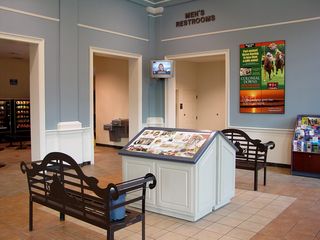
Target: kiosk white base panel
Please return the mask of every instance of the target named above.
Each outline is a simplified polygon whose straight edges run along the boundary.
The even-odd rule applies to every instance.
[[[229,203],[235,194],[235,150],[219,133],[200,158],[195,164],[185,163],[174,161],[167,161],[149,158],[141,158],[129,156],[122,156],[123,178],[127,180],[142,176],[149,172],[155,174],[157,181],[157,185],[155,189],[151,190],[147,189],[146,202],[146,210],[190,221],[196,221],[215,210]]]

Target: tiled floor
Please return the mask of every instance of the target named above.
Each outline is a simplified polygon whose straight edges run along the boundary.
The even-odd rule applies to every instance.
[[[247,239],[280,240],[278,239],[320,240],[320,180],[316,179],[291,176],[288,169],[268,168],[268,182],[266,187],[259,185],[259,192],[252,192],[252,172],[237,170],[236,184],[237,188],[237,194],[230,204],[195,223],[189,222],[152,213],[147,213],[146,228],[147,239],[173,240],[186,239],[193,240],[197,239],[210,240],[218,239],[225,240]],[[28,196],[25,176],[19,171],[19,162],[23,160],[30,161],[30,150],[22,150],[6,149],[0,152],[0,161],[7,164],[4,168],[0,168],[0,239],[82,239],[106,239],[104,230],[92,227],[80,221],[67,218],[66,222],[60,222],[53,211],[37,205],[34,212],[34,232],[28,232]],[[121,182],[121,164],[120,157],[116,154],[117,150],[100,147],[96,149],[96,164],[82,168],[86,174],[97,177],[100,181],[101,186],[105,186],[107,182]],[[116,233],[116,239],[141,239],[140,230],[141,224],[135,224],[126,229]]]
[[[246,240],[252,238],[255,234],[261,230],[274,219],[284,210],[293,203],[297,199],[290,197],[285,197],[273,194],[243,190],[237,190],[236,195],[230,204],[208,215],[202,219],[194,223],[161,215],[154,213],[148,213],[146,219],[146,236],[150,239],[172,239],[183,239],[196,240],[235,239]],[[116,234],[117,239],[127,239],[130,235],[129,239],[141,239],[141,227],[138,223],[129,227],[125,230],[122,230]],[[76,219],[67,218],[73,223],[89,228],[98,233],[104,234],[104,231]],[[58,213],[45,207],[40,207],[39,209],[54,214],[58,220]],[[138,237],[132,238],[131,235]]]

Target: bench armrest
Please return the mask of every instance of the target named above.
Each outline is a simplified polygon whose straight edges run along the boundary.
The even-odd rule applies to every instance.
[[[275,147],[275,143],[273,141],[269,141],[265,143],[262,144],[267,148],[272,149],[276,148]]]
[[[155,188],[157,182],[155,176],[151,173],[149,173],[142,177],[130,180],[120,183],[116,184],[112,184],[112,183],[108,185],[107,190],[109,193],[111,198],[114,200],[118,199],[119,196],[123,194],[127,194],[128,193],[136,190],[148,188],[152,189]]]

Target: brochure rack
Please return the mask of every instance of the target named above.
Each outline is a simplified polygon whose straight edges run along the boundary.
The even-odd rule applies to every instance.
[[[297,116],[297,121],[292,142],[292,158],[291,171],[293,175],[312,177],[320,178],[320,119],[320,115],[309,115],[306,114]]]

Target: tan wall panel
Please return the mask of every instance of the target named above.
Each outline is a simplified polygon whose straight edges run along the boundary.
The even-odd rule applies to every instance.
[[[30,94],[30,80],[29,65],[29,61],[24,59],[20,60],[21,59],[0,58],[0,98],[29,98]],[[10,79],[18,79],[18,85],[10,85]]]
[[[95,56],[94,59],[95,86],[96,100],[96,143],[104,144],[119,145],[119,143],[110,142],[109,137],[109,132],[103,129],[103,125],[106,124],[111,123],[112,119],[121,118],[128,118],[129,94],[128,60]]]

